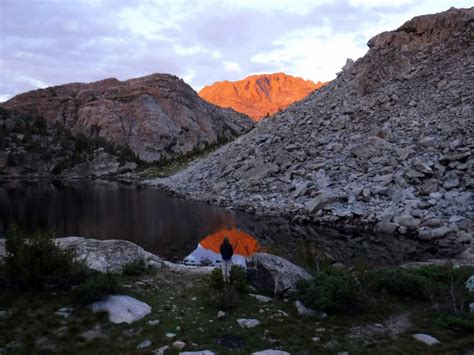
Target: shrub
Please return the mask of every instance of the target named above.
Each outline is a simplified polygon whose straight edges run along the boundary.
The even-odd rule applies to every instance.
[[[229,281],[232,288],[233,289],[237,292],[241,294],[246,294],[248,293],[248,289],[246,269],[241,266],[237,265],[232,265],[232,266],[229,273]]]
[[[146,272],[148,268],[146,262],[142,259],[138,259],[140,260],[135,260],[124,265],[122,272],[123,275],[131,276],[135,276],[140,275]]]
[[[444,329],[448,329],[458,331],[470,332],[470,333],[474,332],[474,314],[459,314],[455,315],[449,314],[441,314],[435,318],[434,323],[437,326]]]
[[[108,273],[99,273],[90,277],[82,284],[73,290],[73,298],[77,303],[84,304],[89,304],[93,302],[102,300],[107,296],[112,294],[121,292],[121,288],[119,284],[115,275]]]
[[[225,283],[224,278],[222,272],[219,268],[216,268],[211,272],[209,282],[209,286],[211,289],[220,291],[223,290]]]
[[[5,261],[5,272],[8,284],[11,286],[27,289],[39,289],[47,287],[55,287],[66,288],[83,280],[85,273],[85,265],[81,262],[75,260],[75,253],[71,250],[61,250],[46,234],[39,232],[27,238],[26,235],[13,226],[8,232],[6,238],[6,249],[7,255]]]
[[[220,309],[229,309],[234,307],[239,303],[240,295],[246,294],[248,292],[248,288],[245,268],[237,265],[233,265],[229,273],[229,280],[225,280],[223,276],[221,268],[215,268],[210,275],[206,292],[210,305],[211,305]]]
[[[394,268],[390,269],[386,269],[374,272],[372,275],[374,290],[386,290],[388,293],[420,299],[424,299],[426,297],[425,292],[428,280],[424,276],[399,268]]]
[[[229,283],[225,283],[221,290],[213,289],[208,289],[208,300],[210,305],[219,309],[230,309],[235,307],[238,303],[240,298],[238,293],[231,287]]]
[[[311,280],[305,280],[298,283],[297,286],[299,293],[303,301],[308,307],[320,310],[331,311],[340,311],[348,309],[352,307],[359,306],[362,300],[361,293],[361,286],[359,282],[353,274],[346,270],[340,270],[328,267],[314,273],[314,278]]]
[[[392,294],[411,297],[412,298],[431,301],[434,307],[439,310],[442,308],[449,310],[455,313],[459,313],[463,311],[466,304],[471,298],[464,285],[466,281],[474,272],[474,267],[461,267],[455,268],[450,265],[443,266],[429,266],[413,269],[392,268],[376,271],[371,274],[372,284],[375,291],[384,290]]]

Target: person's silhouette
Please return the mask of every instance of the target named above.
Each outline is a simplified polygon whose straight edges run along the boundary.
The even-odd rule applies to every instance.
[[[229,242],[229,238],[225,235],[223,242],[220,247],[220,251],[222,258],[222,269],[224,278],[227,279],[231,264],[231,262],[233,254],[233,247],[231,243]]]

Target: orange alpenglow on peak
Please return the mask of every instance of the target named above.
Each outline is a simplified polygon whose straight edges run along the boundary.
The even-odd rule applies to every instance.
[[[285,108],[297,101],[302,99],[314,90],[318,89],[326,84],[321,82],[315,83],[311,80],[307,80],[282,73],[253,75],[242,80],[231,82],[227,81],[217,82],[212,85],[204,87],[199,93],[200,97],[209,102],[224,108],[231,108],[238,112],[246,114],[254,120],[257,121],[280,110]]]

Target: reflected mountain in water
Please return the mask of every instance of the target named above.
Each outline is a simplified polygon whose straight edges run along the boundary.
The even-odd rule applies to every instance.
[[[184,259],[184,264],[201,265],[218,265],[222,260],[220,252],[220,247],[225,237],[229,237],[229,241],[232,245],[234,250],[234,254],[232,258],[232,263],[246,267],[245,259],[253,254],[264,250],[253,236],[243,231],[238,229],[235,226],[231,229],[225,228],[207,236],[202,240],[199,243],[196,249]]]

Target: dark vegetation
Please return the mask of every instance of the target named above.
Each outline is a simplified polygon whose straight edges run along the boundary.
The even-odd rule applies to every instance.
[[[232,141],[231,139],[219,138],[219,140],[213,144],[209,144],[202,148],[197,147],[192,151],[175,158],[164,158],[159,161],[147,163],[148,162],[141,161],[139,165],[139,171],[138,173],[140,177],[149,179],[153,178],[166,177],[174,174],[185,167],[194,160],[207,155],[216,150],[220,147]]]
[[[339,269],[328,266],[313,270],[314,278],[310,281],[303,281],[298,284],[298,296],[308,307],[333,313],[366,314],[379,307],[388,299],[398,302],[407,303],[415,302],[429,309],[431,320],[435,326],[442,328],[453,329],[466,332],[474,330],[474,314],[469,313],[469,304],[474,301],[474,292],[469,292],[465,285],[470,276],[474,274],[474,266],[455,267],[448,265],[441,266],[430,266],[408,269],[398,267],[386,268],[378,270]]]
[[[394,267],[380,269],[352,268],[335,268],[323,260],[313,263],[314,280],[300,284],[298,297],[306,306],[329,312],[328,318],[322,320],[298,316],[291,300],[277,297],[268,303],[261,303],[247,295],[249,288],[245,270],[234,265],[227,281],[219,268],[208,276],[180,274],[168,269],[149,270],[141,260],[126,265],[121,275],[90,273],[75,257],[74,253],[58,249],[44,233],[26,235],[13,228],[8,234],[6,259],[0,262],[0,312],[6,312],[6,317],[0,320],[0,351],[9,353],[41,353],[39,339],[47,338],[54,344],[56,352],[85,353],[134,353],[138,344],[145,339],[151,339],[154,349],[173,342],[165,337],[166,332],[177,332],[179,339],[219,353],[249,353],[267,348],[276,348],[295,353],[384,353],[426,354],[435,353],[463,353],[474,346],[474,314],[470,313],[467,306],[474,298],[465,287],[465,282],[474,272],[474,267],[431,266],[414,269]],[[153,310],[151,315],[134,324],[112,324],[101,314],[93,314],[87,304],[125,290],[129,294],[151,305]],[[410,326],[395,338],[385,334],[370,334],[360,339],[349,338],[353,327],[384,322],[389,316],[409,313]],[[441,341],[440,345],[429,347],[413,339],[412,335],[419,332],[433,335]],[[261,325],[251,329],[240,328],[235,321],[240,318],[257,318]],[[104,336],[91,341],[85,341],[81,334],[92,329],[99,324]],[[55,314],[61,307],[71,307],[75,310],[67,319]],[[160,320],[159,326],[149,326],[147,322],[156,319]],[[226,311],[224,318],[215,319],[218,310]],[[321,339],[317,343],[311,339],[316,336]]]
[[[86,276],[86,269],[83,263],[76,260],[74,252],[69,250],[62,250],[58,248],[47,234],[40,232],[27,237],[24,233],[15,227],[12,227],[8,232],[6,238],[6,249],[7,255],[5,259],[4,272],[5,286],[23,290],[33,290],[49,288],[66,289],[83,281]]]
[[[133,261],[124,265],[124,267],[122,271],[122,274],[128,276],[137,276],[145,273],[148,269],[147,265],[143,259]]]
[[[108,295],[121,291],[115,275],[109,274],[104,274],[93,272],[86,267],[83,261],[77,259],[76,254],[71,250],[61,250],[47,232],[38,232],[32,235],[27,235],[15,226],[8,230],[6,237],[6,251],[7,255],[0,271],[0,278],[5,289],[11,289],[23,292],[28,292],[42,290],[53,290],[72,291],[73,299],[80,304],[86,304],[103,299]]]
[[[115,156],[121,165],[130,162],[140,163],[139,159],[128,145],[120,145],[109,142],[102,137],[87,138],[84,134],[74,134],[60,123],[48,123],[41,117],[13,112],[0,108],[0,151],[8,152],[7,167],[21,168],[24,173],[38,173],[38,163],[54,163],[54,169],[45,173],[59,175],[78,164],[93,159],[99,151],[104,151],[109,154]]]
[[[248,294],[248,288],[246,271],[243,267],[233,264],[230,270],[228,279],[224,279],[223,274],[220,268],[214,269],[211,274],[205,287],[204,293],[205,293],[210,305],[219,309],[229,310],[236,307],[242,298],[241,296]]]

